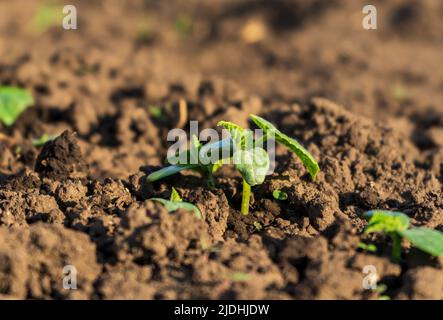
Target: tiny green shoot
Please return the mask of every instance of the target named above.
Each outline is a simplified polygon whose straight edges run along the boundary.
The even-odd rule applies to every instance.
[[[176,155],[179,159],[186,160],[178,162],[183,164],[176,164],[169,157],[167,160],[171,165],[154,172],[150,174],[147,179],[150,183],[185,170],[193,170],[202,174],[205,178],[209,186],[214,186],[213,174],[220,166],[233,160],[235,167],[240,173],[243,179],[243,184],[241,207],[242,214],[247,215],[249,212],[250,200],[252,193],[251,187],[263,183],[270,167],[270,159],[268,153],[262,146],[265,141],[272,139],[286,147],[296,155],[302,162],[313,180],[319,171],[319,165],[311,154],[297,141],[279,131],[274,125],[262,118],[255,115],[250,115],[252,120],[264,133],[260,138],[254,139],[251,130],[244,129],[234,123],[226,121],[220,121],[217,125],[222,127],[230,133],[230,137],[222,140],[202,145],[196,136],[192,136],[191,148]],[[213,155],[222,155],[221,159],[215,162],[210,161]],[[283,192],[279,196],[284,197]]]
[[[276,200],[280,200],[282,201],[287,200],[288,196],[286,192],[279,190],[274,190],[272,194],[273,196]]]
[[[10,86],[2,86],[0,89],[0,120],[4,125],[9,126],[13,125],[18,118],[26,109],[34,104],[34,100],[32,95],[27,91],[18,87]]]
[[[373,244],[368,244],[361,242],[360,242],[357,247],[360,249],[364,250],[365,251],[371,252],[375,252],[377,251],[377,247]]]
[[[170,200],[168,200],[160,198],[151,198],[149,199],[160,203],[165,206],[165,207],[168,211],[169,212],[173,212],[179,209],[182,209],[193,212],[198,219],[202,219],[202,215],[199,209],[194,205],[190,203],[186,202],[184,202],[176,190],[173,188],[171,193]]]
[[[433,256],[443,256],[443,233],[436,230],[423,227],[413,227],[409,228],[410,220],[408,216],[403,213],[383,210],[373,210],[371,211],[365,212],[363,216],[368,220],[368,224],[364,231],[366,234],[376,232],[387,234],[393,240],[392,252],[393,258],[400,261],[401,255],[401,242],[404,237],[413,245],[419,249]]]
[[[255,221],[254,220],[253,224],[255,228],[257,231],[261,231],[263,227],[262,226],[259,222]]]
[[[49,135],[45,133],[40,138],[34,139],[33,138],[32,143],[35,147],[39,148],[43,146],[46,142],[54,140],[57,136],[58,135]]]

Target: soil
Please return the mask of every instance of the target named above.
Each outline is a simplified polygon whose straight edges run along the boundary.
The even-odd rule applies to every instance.
[[[11,128],[0,126],[0,297],[6,299],[376,299],[386,295],[393,299],[443,299],[443,260],[428,256],[404,243],[401,264],[390,259],[391,244],[386,237],[361,235],[366,223],[360,214],[369,209],[380,208],[402,211],[411,217],[412,224],[443,230],[443,72],[440,58],[443,51],[443,2],[431,0],[373,1],[379,13],[378,30],[366,31],[361,26],[363,1],[334,0],[266,1],[229,0],[207,1],[147,1],[137,0],[75,1],[79,19],[79,30],[65,31],[57,25],[37,35],[29,25],[40,1],[0,1],[0,84],[20,85],[34,93],[36,105],[26,110]],[[190,120],[198,120],[200,129],[214,127],[221,118],[247,127],[249,113],[260,114],[290,136],[297,138],[319,161],[321,171],[314,183],[296,156],[278,146],[276,171],[261,185],[253,187],[254,197],[248,217],[240,215],[241,179],[229,165],[216,173],[216,188],[210,188],[196,175],[183,173],[152,184],[145,177],[163,164],[169,144],[165,138],[169,130],[178,126],[188,131]],[[185,200],[198,206],[204,219],[182,210],[170,213],[150,197],[168,198],[173,186]],[[379,282],[387,286],[386,292],[365,290],[362,285],[364,266],[375,265]],[[78,290],[62,289],[63,269],[67,265],[76,266]],[[37,148],[31,142],[45,133],[59,137]],[[377,253],[366,252],[357,247],[361,241],[378,245]],[[282,201],[272,198],[273,190],[285,190],[289,199]],[[180,104],[186,102],[187,114],[181,114]]]

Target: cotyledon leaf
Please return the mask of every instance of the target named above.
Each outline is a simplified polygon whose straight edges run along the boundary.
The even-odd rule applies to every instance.
[[[390,233],[393,232],[399,232],[407,229],[409,225],[409,217],[403,213],[385,210],[372,210],[364,213],[363,217],[368,220],[368,224],[365,229],[365,233],[380,232]]]
[[[264,181],[270,166],[270,161],[268,153],[262,148],[257,147],[249,150],[237,150],[234,154],[233,160],[236,168],[238,169],[242,176],[245,181],[251,186],[262,184]]]
[[[164,205],[168,212],[173,212],[179,209],[185,209],[185,210],[193,212],[198,219],[202,219],[202,215],[199,209],[194,205],[190,203],[184,202],[180,202],[167,200],[160,198],[153,198],[149,199],[160,203]]]
[[[27,91],[18,87],[8,86],[0,87],[0,121],[4,123],[6,126],[10,126],[15,123],[15,122],[22,112],[34,104],[34,100],[32,95]]]
[[[412,228],[407,230],[400,231],[400,235],[407,239],[416,247],[434,256],[443,256],[443,233],[436,230],[423,227],[416,228]]]
[[[315,179],[319,171],[319,166],[317,162],[311,154],[296,140],[286,135],[276,128],[273,124],[266,120],[256,115],[251,114],[250,116],[253,122],[266,133],[267,136],[275,139],[279,143],[285,146],[291,150],[302,162],[306,168],[312,178]]]

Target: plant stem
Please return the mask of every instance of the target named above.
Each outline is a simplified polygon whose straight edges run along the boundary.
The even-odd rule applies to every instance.
[[[400,259],[401,261],[401,237],[398,233],[394,232],[392,233],[390,233],[390,238],[391,236],[393,242],[392,247],[392,254],[395,260],[399,261]]]
[[[251,192],[251,187],[243,178],[243,187],[242,196],[241,209],[241,213],[244,215],[248,215],[249,211],[249,204]]]

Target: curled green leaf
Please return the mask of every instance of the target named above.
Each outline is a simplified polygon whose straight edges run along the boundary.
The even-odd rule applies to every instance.
[[[298,141],[288,136],[277,129],[273,124],[266,120],[258,116],[251,114],[250,116],[253,122],[260,128],[265,132],[268,138],[272,138],[279,143],[287,147],[300,159],[312,178],[315,179],[319,171],[319,166],[317,162],[314,158]]]
[[[160,203],[164,205],[168,212],[173,212],[179,209],[182,209],[193,212],[198,219],[202,219],[202,215],[199,209],[194,205],[190,203],[184,202],[180,202],[167,200],[160,198],[152,198],[149,200],[152,200]]]
[[[275,199],[278,200],[286,200],[288,197],[287,193],[283,191],[279,190],[274,190],[272,194]]]
[[[177,202],[181,202],[183,201],[181,197],[177,191],[173,186],[172,188],[170,199],[170,201]]]

